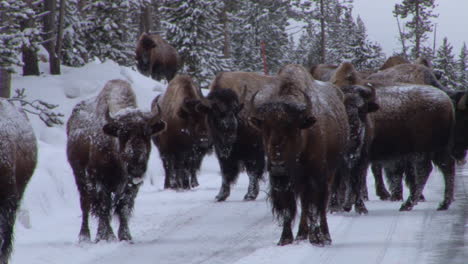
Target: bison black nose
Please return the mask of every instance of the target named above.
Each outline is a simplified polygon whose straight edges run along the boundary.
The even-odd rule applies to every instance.
[[[209,138],[201,138],[199,142],[200,146],[201,147],[206,148],[210,147],[212,143],[211,142]]]

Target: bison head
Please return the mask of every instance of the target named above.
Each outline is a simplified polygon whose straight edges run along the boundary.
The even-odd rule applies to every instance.
[[[250,124],[260,131],[262,136],[267,156],[267,168],[271,177],[286,176],[291,175],[290,171],[295,168],[300,155],[303,151],[306,144],[303,131],[309,128],[316,122],[316,118],[311,114],[311,102],[306,93],[301,91],[304,97],[304,103],[302,104],[280,101],[272,101],[264,103],[254,111],[253,115],[249,119]],[[254,106],[255,94],[251,100],[251,107],[255,110]]]
[[[209,148],[212,144],[211,139],[208,132],[209,132],[207,122],[207,112],[209,112],[209,108],[202,100],[194,99],[186,99],[179,110],[178,115],[181,118],[186,122],[187,127],[187,131],[196,141],[197,147],[205,148]]]
[[[137,62],[137,67],[138,71],[144,75],[149,76],[151,72],[151,55],[152,49],[156,47],[156,43],[152,40],[151,36],[145,33],[143,33],[138,42],[137,47],[135,53],[135,58]]]
[[[466,151],[468,148],[468,99],[468,92],[464,91],[458,91],[450,94],[452,100],[455,107],[455,113],[456,117],[455,130],[454,140],[453,153],[454,158],[458,161],[463,161],[466,155]]]
[[[200,106],[204,111],[208,113],[208,123],[211,134],[217,155],[222,158],[228,157],[231,153],[232,147],[237,138],[237,131],[239,123],[238,120],[238,113],[243,109],[243,104],[240,104],[237,94],[233,91],[229,89],[216,89],[211,91],[207,97],[207,101]]]
[[[164,131],[166,127],[166,123],[160,119],[158,114],[143,113],[136,109],[125,109],[118,112],[113,116],[108,113],[106,117],[107,122],[103,127],[103,132],[107,135],[118,139],[118,146],[120,158],[125,169],[134,182],[134,183],[141,182],[143,176],[146,170],[151,147],[151,137],[156,134]]]

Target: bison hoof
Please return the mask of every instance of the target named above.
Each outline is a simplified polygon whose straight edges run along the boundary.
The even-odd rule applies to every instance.
[[[199,186],[199,185],[198,181],[192,181],[191,183],[191,187],[194,188]]]
[[[286,245],[291,244],[293,243],[293,239],[292,237],[284,238],[282,237],[278,243],[277,244],[278,246],[282,246]]]
[[[422,194],[421,194],[418,200],[420,202],[425,202],[426,200],[424,195]]]
[[[98,233],[96,237],[96,241],[95,242],[97,243],[103,240],[109,242],[115,241],[117,240],[116,237],[112,231],[110,231],[110,232],[106,234]]]
[[[132,239],[132,235],[131,237],[130,233],[126,232],[121,232],[123,233],[119,233],[119,240],[122,241],[131,241]]]
[[[308,237],[308,233],[309,232],[300,230],[297,234],[296,239],[298,241],[302,241],[307,239]]]
[[[407,202],[403,203],[399,210],[400,211],[410,211],[412,210],[414,205],[412,205],[414,204],[410,202]]]
[[[402,194],[392,194],[390,200],[393,201],[399,201],[403,200]]]
[[[343,209],[345,212],[350,212],[352,208],[352,205],[345,205],[344,204]]]
[[[309,242],[314,245],[318,246],[322,246],[326,245],[326,239],[323,233],[321,232],[319,227],[314,227],[309,234]],[[331,243],[331,238],[330,241]]]
[[[359,214],[368,214],[368,211],[366,207],[364,206],[366,205],[355,205],[355,212]]]
[[[247,201],[252,201],[256,199],[258,194],[248,193],[244,196],[244,200]]]
[[[390,196],[390,193],[386,190],[385,189],[377,191],[377,196],[381,199],[379,200],[387,201],[385,200],[389,200]]]
[[[79,243],[90,243],[91,241],[90,235],[89,232],[86,234],[80,233],[79,238]]]
[[[221,202],[226,200],[228,196],[227,194],[218,194],[215,198],[217,202]]]
[[[437,209],[438,211],[447,210],[450,206],[451,202],[443,201],[444,202],[440,203],[439,207]]]

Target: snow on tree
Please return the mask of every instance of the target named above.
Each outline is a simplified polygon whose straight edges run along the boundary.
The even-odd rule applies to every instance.
[[[206,87],[216,74],[221,71],[229,70],[229,61],[223,57],[223,27],[220,23],[219,18],[223,5],[223,1],[211,0],[189,0],[185,1],[173,0],[166,0],[160,9],[163,14],[164,19],[163,24],[167,30],[166,35],[168,42],[176,48],[181,56],[184,66],[183,71],[192,77],[199,83],[201,87]]]
[[[462,90],[468,90],[468,50],[466,44],[467,43],[464,43],[461,49],[457,64],[457,78],[459,86],[458,88]]]
[[[442,44],[437,51],[437,55],[433,61],[433,65],[434,69],[439,71],[442,73],[442,77],[440,80],[443,85],[457,89],[458,87],[456,69],[456,63],[452,51],[453,47],[448,41],[446,37],[445,37]]]
[[[234,64],[238,70],[259,72],[263,72],[263,66],[261,46],[264,43],[269,72],[275,72],[284,64],[286,51],[288,44],[288,37],[286,33],[286,28],[288,25],[288,11],[290,6],[288,1],[275,0],[273,1],[263,1],[257,0],[255,1],[244,1],[240,2],[238,11],[234,13],[232,40],[232,55]]]
[[[14,21],[18,21],[32,15],[32,10],[26,7],[26,5],[23,1],[11,0],[0,0],[0,18],[1,16],[0,25],[0,66],[10,72],[14,72],[14,65],[22,66],[22,63],[20,59],[21,45],[22,47],[23,40],[19,25]]]
[[[432,12],[435,7],[435,0],[403,0],[400,4],[396,4],[393,12],[395,16],[404,19],[411,17],[411,19],[404,24],[409,31],[401,33],[402,42],[408,40],[412,43],[410,56],[415,59],[421,56],[424,43],[428,38],[427,33],[432,32],[433,26],[431,19],[436,17],[439,15]]]
[[[63,64],[69,66],[73,66],[75,67],[84,65],[87,61],[87,52],[84,40],[86,37],[85,35],[86,23],[82,21],[82,16],[78,9],[78,0],[67,0],[66,3],[64,21],[64,30],[62,52],[61,50],[62,62]]]
[[[368,40],[368,37],[366,32],[366,28],[363,21],[358,16],[354,24],[351,16],[351,12],[345,16],[350,17],[343,22],[347,25],[348,29],[347,31],[343,32],[347,37],[347,41],[345,48],[344,60],[349,61],[355,66],[358,71],[373,70],[377,69],[384,61],[384,55],[381,48],[379,44]]]
[[[87,1],[82,10],[83,18],[83,22],[86,26],[82,35],[85,46],[89,53],[89,57],[96,57],[103,61],[110,59],[115,61],[120,64],[126,65],[130,65],[134,63],[134,49],[137,39],[138,29],[135,30],[132,26],[134,21],[134,15],[138,13],[146,0],[97,0],[95,1]]]

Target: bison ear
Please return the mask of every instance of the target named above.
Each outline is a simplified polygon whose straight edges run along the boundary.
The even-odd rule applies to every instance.
[[[369,102],[368,105],[368,113],[375,112],[381,107],[376,103],[374,102]]]
[[[316,118],[312,116],[306,116],[305,118],[300,121],[299,129],[305,129],[309,128],[314,124],[317,122]]]
[[[108,123],[103,126],[103,131],[106,135],[116,137],[118,137],[119,128],[117,124],[113,122],[109,123]]]
[[[263,122],[264,121],[254,116],[251,117],[249,117],[248,120],[249,122],[252,126],[253,127],[258,130],[261,130],[262,128]]]
[[[166,122],[161,120],[158,121],[153,123],[150,127],[150,131],[151,135],[152,135],[163,132],[166,130],[167,126]]]

